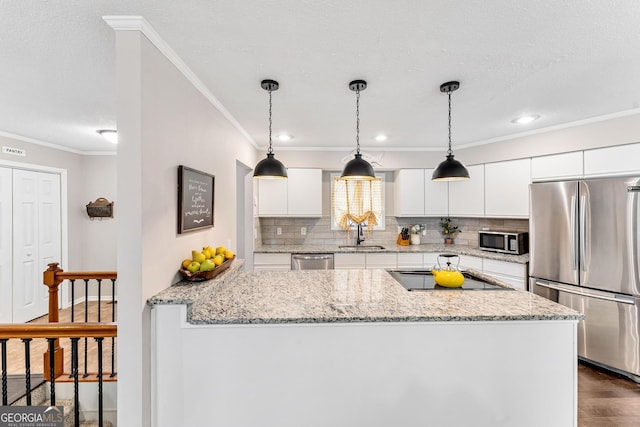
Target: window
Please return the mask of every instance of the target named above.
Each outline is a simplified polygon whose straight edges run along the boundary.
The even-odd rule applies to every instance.
[[[384,199],[385,194],[384,187],[384,174],[376,174],[376,179],[371,181],[350,181],[340,180],[340,174],[331,174],[331,230],[341,230],[348,226],[352,229],[356,228],[356,223],[361,222],[366,223],[369,230],[385,230]]]

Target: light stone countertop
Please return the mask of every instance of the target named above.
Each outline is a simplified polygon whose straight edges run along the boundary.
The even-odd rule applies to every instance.
[[[562,320],[577,320],[583,318],[580,313],[528,292],[519,290],[437,290],[417,292],[408,292],[384,270],[330,270],[241,272],[242,262],[236,262],[227,271],[211,281],[196,283],[181,282],[166,289],[148,301],[149,305],[174,304],[186,304],[188,308],[187,322],[194,324],[251,324],[306,323],[475,321]]]
[[[504,261],[524,264],[529,262],[529,254],[515,255],[486,251],[463,245],[425,244],[417,245],[401,246],[395,243],[390,244],[383,244],[384,249],[378,249],[368,248],[366,244],[358,248],[340,248],[338,244],[324,245],[263,245],[255,249],[253,253],[355,253],[359,252],[368,253],[374,252],[379,253],[451,253],[461,255],[466,255]]]

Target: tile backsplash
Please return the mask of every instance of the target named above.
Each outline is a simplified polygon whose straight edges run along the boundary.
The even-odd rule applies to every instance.
[[[332,230],[330,222],[331,218],[328,216],[320,218],[256,218],[259,231],[255,245],[336,245],[355,244],[356,231]],[[421,243],[442,243],[444,238],[440,235],[439,218],[400,218],[389,216],[385,218],[386,224],[385,230],[377,230],[365,234],[365,244],[378,245],[388,245],[395,244],[398,234],[398,227],[409,227],[416,224],[424,224],[426,228],[426,235],[421,238]],[[455,236],[455,244],[473,247],[478,247],[478,231],[487,228],[494,230],[528,231],[529,223],[527,219],[458,218],[452,218],[462,231]],[[304,228],[306,235],[302,234]]]

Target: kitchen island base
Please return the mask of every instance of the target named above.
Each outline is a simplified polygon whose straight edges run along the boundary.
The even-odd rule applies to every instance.
[[[577,426],[577,387],[576,320],[399,322],[232,324],[195,325],[187,323],[187,305],[157,305],[152,307],[152,409],[154,426],[287,427],[492,426]]]

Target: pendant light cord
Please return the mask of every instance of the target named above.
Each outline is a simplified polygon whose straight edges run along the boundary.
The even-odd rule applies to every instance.
[[[270,89],[268,90],[269,98],[269,148],[267,152],[267,154],[273,154],[272,143],[272,90]]]
[[[357,154],[360,154],[359,129],[360,123],[359,113],[359,109],[360,91],[358,88],[356,91],[356,134],[357,150]]]
[[[451,145],[451,115],[451,91],[448,91],[448,143],[448,148],[447,155],[449,156],[453,154],[452,148]]]

